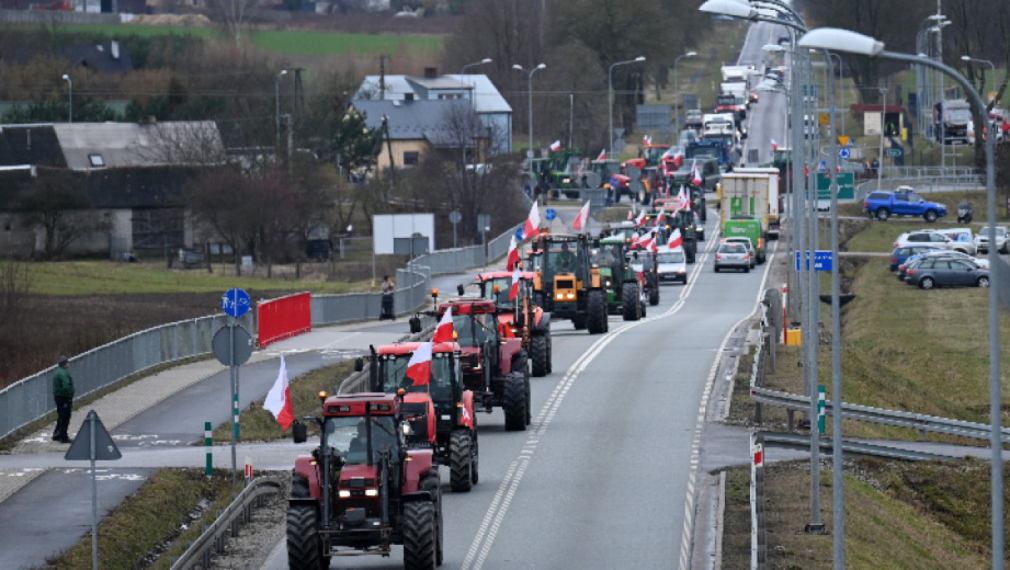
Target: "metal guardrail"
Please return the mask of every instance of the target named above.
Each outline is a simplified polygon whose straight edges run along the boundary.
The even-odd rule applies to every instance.
[[[843,452],[850,455],[860,455],[914,461],[951,460],[949,456],[911,450],[888,446],[866,443],[842,439]],[[810,434],[801,434],[781,432],[757,432],[765,446],[772,446],[803,451],[810,451]],[[833,438],[821,435],[819,442],[820,447],[824,453],[829,455],[833,450]]]
[[[156,366],[210,353],[213,334],[231,319],[223,314],[165,324],[132,334],[70,358],[71,367],[78,399]],[[51,379],[55,370],[54,366],[22,379],[0,391],[0,440],[17,430],[55,411]],[[237,321],[251,333],[256,331],[255,311],[251,311]]]
[[[251,521],[251,509],[255,501],[255,507],[261,507],[265,495],[278,493],[283,487],[278,481],[263,477],[251,480],[242,491],[225,510],[221,511],[213,523],[205,527],[204,531],[198,539],[188,546],[186,551],[178,558],[170,560],[170,570],[189,570],[195,568],[208,569],[212,564],[211,557],[214,552],[219,553],[225,551],[225,536],[227,532],[233,537],[238,536],[240,524]]]

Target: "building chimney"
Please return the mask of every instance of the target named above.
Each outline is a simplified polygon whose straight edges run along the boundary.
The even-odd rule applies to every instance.
[[[424,67],[424,77],[428,79],[433,79],[438,77],[437,68],[435,67]]]
[[[111,46],[110,51],[111,55],[114,60],[120,60],[120,47],[119,43],[117,39],[113,39],[111,42]]]

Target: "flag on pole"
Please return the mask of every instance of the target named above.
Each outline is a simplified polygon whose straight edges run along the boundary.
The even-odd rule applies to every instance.
[[[635,217],[635,227],[641,227],[645,224],[646,218],[646,213],[644,209],[640,213],[636,219]]]
[[[560,140],[556,140],[555,142],[550,145],[550,150],[554,152],[558,151],[561,149],[561,145]]]
[[[628,214],[627,220],[631,221],[634,220],[634,216],[633,211],[629,209]]]
[[[534,202],[523,230],[523,239],[528,240],[539,235],[540,218],[538,210],[538,206],[536,202]]]
[[[512,274],[512,279],[509,296],[509,302],[514,301],[517,296],[518,296],[519,284],[521,277],[521,273],[517,267]]]
[[[596,159],[597,162],[606,160],[606,151],[607,150],[603,149]]]
[[[453,327],[452,308],[450,305],[445,312],[442,318],[438,324],[432,338],[433,343],[451,342],[454,340],[453,335],[454,331]]]
[[[661,227],[662,225],[665,221],[665,210],[660,210],[658,215],[655,221],[655,227]]]
[[[413,380],[413,386],[421,386],[430,384],[430,372],[432,356],[432,350],[433,344],[431,340],[420,345],[414,352],[408,362],[406,377]]]
[[[701,186],[703,180],[700,174],[700,171],[698,167],[696,159],[692,162],[692,170],[691,168],[692,178],[692,182],[697,186]]]
[[[778,147],[777,143],[774,139],[770,139],[771,144],[773,151],[777,150]]]
[[[670,249],[674,249],[682,247],[683,242],[681,234],[679,228],[675,228],[671,234],[669,239],[667,245]]]
[[[656,245],[656,232],[655,228],[651,228],[648,232],[644,234],[640,240],[640,245],[643,249],[655,252],[659,250]]]
[[[508,253],[507,262],[507,270],[511,271],[520,260],[520,258],[514,233],[511,237],[510,248]]]
[[[573,221],[572,226],[574,230],[579,231],[587,230],[590,211],[590,201],[587,200]]]
[[[647,147],[651,146],[651,137],[647,135],[643,135],[643,146]]]
[[[295,419],[291,402],[290,390],[285,361],[283,353],[280,358],[280,368],[278,376],[273,386],[268,393],[265,399],[263,408],[271,412],[280,424],[283,430],[286,432]]]

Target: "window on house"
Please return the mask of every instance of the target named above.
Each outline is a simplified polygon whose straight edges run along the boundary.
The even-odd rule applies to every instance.
[[[419,158],[419,152],[415,151],[405,151],[403,157],[403,165],[417,165]]]
[[[94,167],[104,167],[105,163],[103,157],[99,154],[90,154],[89,156],[90,164]]]
[[[448,93],[446,94],[439,94],[437,99],[444,100],[448,100],[461,99],[463,94],[455,93]]]

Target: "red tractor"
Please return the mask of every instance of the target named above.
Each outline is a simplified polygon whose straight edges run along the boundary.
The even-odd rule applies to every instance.
[[[451,487],[454,492],[468,492],[479,479],[478,463],[479,451],[473,404],[473,391],[464,389],[460,361],[460,347],[455,341],[433,344],[429,385],[415,387],[412,379],[406,377],[408,362],[422,342],[406,342],[372,348],[371,365],[369,369],[369,389],[376,392],[397,393],[400,389],[404,389],[402,411],[410,426],[405,439],[410,447],[420,446],[432,449],[434,463],[449,466]]]
[[[499,310],[494,302],[477,298],[457,298],[440,304],[435,316],[440,320],[447,310],[451,308],[454,332],[461,351],[462,376],[464,389],[472,391],[475,411],[491,412],[494,407],[502,407],[505,417],[505,429],[511,431],[524,430],[531,421],[530,392],[528,357],[521,338],[513,336],[510,328],[499,321]],[[419,332],[419,320],[412,319],[411,332]]]
[[[442,503],[438,471],[433,463],[431,449],[408,449],[403,432],[402,395],[371,393],[327,397],[324,391],[320,396],[322,405],[321,416],[299,419],[293,425],[293,438],[296,445],[307,441],[307,420],[316,423],[321,433],[319,446],[308,455],[298,456],[293,472],[291,496],[287,512],[287,544],[289,567],[293,570],[317,570],[329,567],[332,556],[378,555],[388,557],[394,544],[403,544],[405,569],[429,569],[441,564],[443,557]]]
[[[479,274],[476,278],[476,284],[479,288],[481,297],[495,302],[499,310],[498,318],[500,323],[507,327],[512,336],[520,337],[531,362],[531,375],[537,377],[547,376],[552,370],[552,344],[550,326],[550,314],[534,303],[533,295],[535,272],[527,271],[521,272],[516,300],[509,300],[512,281],[512,273],[500,271]],[[456,289],[463,296],[464,286],[460,284]]]

